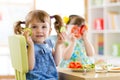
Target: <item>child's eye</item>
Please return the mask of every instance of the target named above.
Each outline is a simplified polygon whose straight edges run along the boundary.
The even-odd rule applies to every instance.
[[[37,26],[33,26],[30,28],[37,28]]]
[[[47,28],[47,26],[42,26],[42,28]]]

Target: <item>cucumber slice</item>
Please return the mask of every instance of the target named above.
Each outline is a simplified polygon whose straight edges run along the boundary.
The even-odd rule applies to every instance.
[[[63,26],[60,28],[60,32],[65,32],[66,30],[65,26]]]
[[[31,36],[32,35],[32,31],[31,28],[24,28],[24,31],[29,31],[29,35]]]
[[[66,41],[65,43],[64,41],[64,45],[67,46],[70,44]]]

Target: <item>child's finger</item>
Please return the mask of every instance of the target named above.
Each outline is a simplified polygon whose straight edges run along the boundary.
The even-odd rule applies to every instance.
[[[64,37],[66,37],[67,36],[66,32],[63,32]]]
[[[23,37],[24,35],[25,37],[28,42],[30,36],[29,35],[29,31],[24,31],[23,33]]]
[[[60,33],[58,37],[60,38],[58,39],[63,39],[63,37]]]
[[[63,41],[65,38],[64,33],[60,33],[60,36]]]

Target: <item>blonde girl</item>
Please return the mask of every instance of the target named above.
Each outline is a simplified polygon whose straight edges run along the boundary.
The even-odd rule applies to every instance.
[[[53,41],[52,41],[49,39],[48,38],[50,34],[52,29],[51,28],[51,21],[50,17],[48,13],[42,10],[32,10],[34,11],[30,11],[27,15],[25,19],[25,22],[21,22],[21,21],[16,22],[14,29],[15,34],[19,34],[17,35],[23,34],[25,36],[27,43],[28,57],[29,71],[26,75],[27,80],[58,80],[58,75],[56,67],[57,64],[58,66],[61,57],[60,57],[61,55],[59,54],[60,46],[61,46],[59,42],[61,41],[62,43],[63,38],[61,34],[60,35],[60,40],[57,40],[56,46],[54,50],[53,45],[54,47]],[[29,34],[30,34],[29,30],[23,30],[25,29],[21,27],[21,24],[25,24],[25,28],[30,28],[32,32],[32,33],[31,37]]]

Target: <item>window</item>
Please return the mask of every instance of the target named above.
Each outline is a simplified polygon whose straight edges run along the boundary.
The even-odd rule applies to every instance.
[[[62,16],[62,17],[71,15],[72,14],[76,14],[84,17],[85,14],[84,11],[85,13],[84,0],[36,0],[36,9],[39,9],[44,10],[50,14],[51,15],[58,14]],[[56,33],[53,28],[52,31],[51,35],[55,35]]]
[[[12,69],[10,60],[8,44],[8,36],[13,34],[13,25],[16,21],[21,20],[21,21],[24,20],[25,17],[28,12],[33,9],[33,1],[35,0],[18,0],[20,1],[12,0],[0,0],[0,65],[1,63],[0,70],[0,75],[7,75],[14,74]]]
[[[85,12],[84,14],[84,0],[18,0],[20,1],[14,0],[0,0],[0,65],[1,63],[0,70],[0,75],[9,75],[14,74],[13,71],[10,60],[8,42],[8,36],[13,34],[13,25],[16,21],[20,20],[22,21],[23,19],[23,22],[26,15],[30,10],[34,9],[34,2],[36,1],[35,5],[36,9],[41,9],[46,11],[51,15],[58,14],[62,16],[69,16],[71,14],[78,14],[76,15],[84,16]],[[56,34],[54,30],[55,29],[51,29],[54,31],[52,31],[52,35],[55,35]]]

